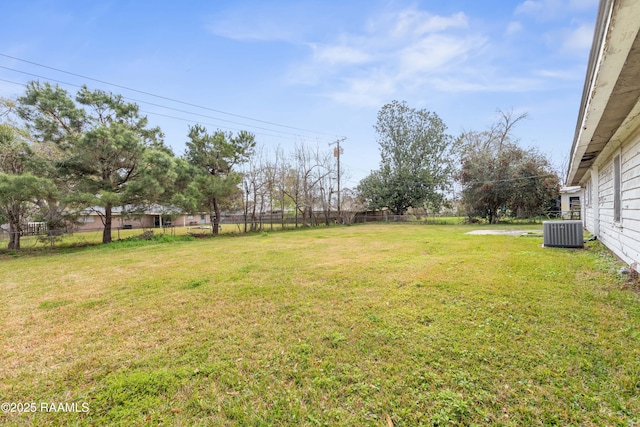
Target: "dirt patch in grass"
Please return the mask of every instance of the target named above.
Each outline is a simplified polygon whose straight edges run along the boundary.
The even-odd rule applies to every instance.
[[[527,235],[527,236],[535,234],[536,235],[541,235],[541,232],[537,232],[529,230],[510,230],[506,229],[498,230],[493,230],[484,229],[480,230],[474,230],[465,234],[476,235],[504,235],[519,236],[523,236]]]

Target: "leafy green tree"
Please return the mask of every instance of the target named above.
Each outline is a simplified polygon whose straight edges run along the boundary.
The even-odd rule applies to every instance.
[[[61,152],[55,144],[49,141],[35,141],[30,134],[24,123],[19,121],[16,102],[0,98],[0,117],[9,128],[14,138],[18,138],[22,143],[24,149],[28,150],[28,170],[35,176],[51,180],[58,191],[48,193],[46,198],[38,201],[39,209],[35,212],[30,212],[32,221],[45,222],[49,231],[60,230],[64,228],[75,219],[73,212],[68,209],[64,202],[66,194],[70,193],[71,183],[60,177],[55,167],[55,162],[61,160]]]
[[[460,152],[461,167],[457,177],[462,187],[462,202],[471,218],[475,216],[485,218],[491,223],[496,223],[508,212],[520,216],[532,216],[540,214],[559,195],[559,179],[548,159],[535,149],[524,149],[518,146],[517,141],[512,136],[512,131],[515,124],[526,117],[526,113],[515,118],[510,112],[500,112],[500,120],[487,131],[465,133],[461,139]]]
[[[525,152],[517,166],[516,175],[518,178],[513,185],[513,194],[510,200],[510,208],[513,213],[520,217],[532,217],[541,214],[548,214],[548,211],[555,209],[556,201],[560,194],[560,179],[547,157],[535,149],[530,149]]]
[[[389,208],[395,215],[402,215],[411,207],[425,207],[437,211],[444,204],[446,191],[449,187],[453,169],[450,155],[454,142],[453,138],[446,133],[447,127],[437,114],[424,110],[418,110],[410,107],[404,102],[394,101],[384,106],[379,111],[375,128],[380,149],[381,157],[380,168],[361,181],[357,190],[371,209]]]
[[[52,181],[32,175],[34,171],[38,169],[38,160],[36,154],[33,150],[26,131],[18,126],[16,122],[9,117],[14,106],[12,102],[4,99],[0,103],[0,156],[0,224],[7,222],[9,226],[9,249],[20,250],[20,238],[23,231],[24,222],[33,216],[42,205],[45,198],[55,193],[55,188]]]
[[[24,131],[11,123],[2,121],[0,124],[0,172],[17,175],[27,172],[34,154]]]
[[[162,134],[159,128],[149,128],[146,117],[140,117],[138,105],[125,102],[122,96],[98,90],[91,91],[85,86],[78,91],[74,101],[65,90],[47,83],[31,82],[27,87],[26,94],[19,99],[21,116],[29,123],[34,134],[42,141],[53,141],[63,154],[56,164],[57,175],[73,185],[69,199],[78,206],[95,209],[103,223],[103,244],[112,241],[111,230],[114,207],[150,203],[163,200],[164,189],[172,177],[172,154],[162,141]]]
[[[55,187],[52,182],[44,178],[37,177],[28,173],[16,175],[0,173],[0,222],[8,221],[9,227],[9,240],[8,249],[20,250],[20,238],[23,231],[24,220],[34,213],[38,206],[38,201],[46,198],[48,194],[55,192]]]
[[[235,171],[234,167],[247,161],[253,153],[256,145],[254,135],[244,130],[235,135],[217,130],[210,135],[202,125],[190,126],[188,135],[189,139],[186,143],[187,149],[184,157],[194,168],[196,172],[193,183],[190,188],[191,200],[194,207],[207,210],[210,216],[212,225],[212,233],[217,235],[220,222],[220,210],[223,203],[240,194],[241,175]]]

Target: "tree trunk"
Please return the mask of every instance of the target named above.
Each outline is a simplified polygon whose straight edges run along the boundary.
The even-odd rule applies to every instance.
[[[219,232],[220,210],[217,198],[213,198],[214,215],[212,227],[212,232],[215,236],[219,234]]]
[[[271,194],[270,199],[270,230],[273,231],[273,194]]]
[[[12,221],[9,224],[9,239],[8,250],[20,250],[20,229],[19,225]]]
[[[499,208],[493,208],[489,210],[489,223],[492,224],[497,224],[499,219]]]
[[[105,207],[105,216],[103,234],[103,243],[110,243],[112,240],[111,230],[112,222],[112,206],[109,202]]]
[[[253,203],[251,215],[251,224],[250,229],[253,233],[253,231],[257,231],[257,218],[256,214],[257,206],[257,191],[253,190]],[[255,185],[254,188],[255,190]]]
[[[281,226],[284,231],[285,225],[285,197],[284,190],[281,195]]]
[[[244,233],[247,233],[248,222],[249,202],[249,191],[248,186],[245,181],[245,196],[243,199],[243,211],[244,229]]]

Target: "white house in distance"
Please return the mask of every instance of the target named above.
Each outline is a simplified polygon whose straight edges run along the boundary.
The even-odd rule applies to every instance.
[[[560,207],[561,211],[561,218],[569,220],[578,220],[582,218],[581,214],[582,206],[583,188],[579,186],[572,186],[570,187],[562,187],[560,190],[560,199],[561,203]]]
[[[210,225],[210,220],[209,215],[203,213],[191,214],[178,213],[175,209],[171,210],[161,206],[155,205],[146,208],[144,212],[133,215],[124,215],[122,207],[114,207],[112,211],[112,229],[116,229],[161,228],[165,226],[179,226],[177,227],[201,226]],[[78,216],[75,228],[78,231],[91,231],[102,230],[104,227],[100,217],[104,214],[104,209],[100,207],[94,207],[84,211],[83,214]],[[168,211],[174,212],[174,215],[168,215]]]
[[[585,227],[627,264],[640,264],[640,35],[640,0],[601,0],[576,129],[567,175],[567,185],[572,186],[578,185],[584,188],[582,216]]]

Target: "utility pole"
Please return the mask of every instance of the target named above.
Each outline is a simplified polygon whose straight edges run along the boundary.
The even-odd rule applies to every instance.
[[[328,145],[337,145],[334,149],[334,155],[337,159],[337,206],[338,218],[342,217],[341,216],[341,191],[340,168],[340,156],[344,149],[339,145],[347,139],[343,137],[343,138],[339,139],[334,142]]]

